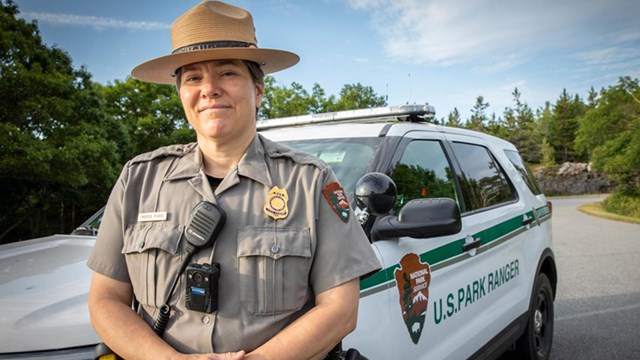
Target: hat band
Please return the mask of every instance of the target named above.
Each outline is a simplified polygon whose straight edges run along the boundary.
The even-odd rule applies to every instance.
[[[172,54],[195,51],[210,49],[223,48],[242,48],[257,47],[256,44],[244,42],[236,41],[216,41],[214,42],[208,42],[185,46],[172,51]]]

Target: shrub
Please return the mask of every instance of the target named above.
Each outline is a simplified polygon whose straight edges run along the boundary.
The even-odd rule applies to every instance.
[[[640,218],[640,197],[629,196],[614,192],[613,194],[603,201],[603,207],[606,211],[617,214],[631,217]]]

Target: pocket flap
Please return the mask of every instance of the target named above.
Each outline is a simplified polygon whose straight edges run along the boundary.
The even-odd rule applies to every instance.
[[[139,223],[125,231],[125,243],[122,252],[124,254],[136,253],[141,253],[151,249],[159,249],[172,254],[177,254],[182,233],[182,227],[176,224],[168,223]]]
[[[311,257],[311,243],[309,229],[258,227],[246,227],[239,230],[237,255],[238,257],[257,256],[265,256],[277,259],[286,256],[295,256],[309,258]]]

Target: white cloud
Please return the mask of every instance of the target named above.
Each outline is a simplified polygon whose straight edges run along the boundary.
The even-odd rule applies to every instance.
[[[45,23],[49,24],[74,26],[95,28],[100,30],[118,28],[122,29],[143,30],[154,30],[171,28],[169,24],[158,22],[132,21],[126,21],[104,17],[88,16],[83,16],[67,14],[47,13],[28,12],[20,14],[22,18],[29,20],[36,20],[41,24]]]
[[[616,79],[621,76],[630,76],[636,78],[640,75],[640,48],[636,47],[622,46],[614,46],[602,48],[581,52],[575,55],[576,61],[580,66],[573,69],[576,74],[590,75],[590,80],[600,82],[606,82],[606,80]]]
[[[638,40],[637,16],[640,12],[640,2],[636,0],[567,0],[563,1],[551,0],[525,1],[501,0],[470,1],[462,0],[344,0],[354,9],[370,12],[374,26],[380,35],[387,55],[393,58],[411,63],[445,65],[460,63],[486,63],[491,64],[484,70],[501,69],[520,63],[517,59],[527,53],[576,46],[587,46],[595,41],[613,37],[624,40]],[[502,59],[496,64],[495,58]]]
[[[617,34],[615,41],[618,42],[622,42],[635,41],[640,40],[640,29],[638,28],[634,28],[626,32],[619,34]]]
[[[636,59],[635,63],[637,64],[640,58],[640,49],[631,47],[616,46],[612,47],[601,48],[583,52],[577,54],[577,58],[579,59],[587,65],[591,65],[595,66],[599,65],[614,66],[624,65],[630,59]]]
[[[521,63],[525,61],[524,57],[518,54],[510,54],[500,57],[493,58],[490,62],[479,65],[474,66],[473,69],[479,73],[490,74],[498,73],[502,71],[510,69]]]

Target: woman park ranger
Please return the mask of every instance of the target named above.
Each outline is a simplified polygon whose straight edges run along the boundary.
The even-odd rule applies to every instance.
[[[286,51],[258,48],[252,17],[246,10],[217,1],[203,1],[178,18],[171,27],[172,54],[145,62],[133,69],[132,76],[145,82],[176,85],[187,118],[197,136],[196,143],[167,146],[131,159],[124,167],[109,197],[96,244],[88,264],[94,273],[89,294],[90,319],[97,333],[114,352],[127,359],[321,359],[356,326],[360,277],[380,268],[365,234],[352,214],[344,193],[331,169],[318,159],[275,143],[256,133],[256,117],[264,92],[263,76],[296,65],[299,56]],[[202,209],[218,210],[214,232],[205,226],[205,236],[194,237],[192,225]]]

